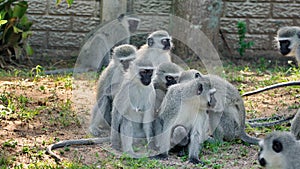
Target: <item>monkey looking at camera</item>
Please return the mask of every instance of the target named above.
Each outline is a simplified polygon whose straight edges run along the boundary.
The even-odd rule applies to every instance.
[[[173,46],[172,42],[172,38],[170,36],[167,31],[162,30],[158,30],[150,34],[147,39],[147,43],[140,48],[137,52],[137,58],[150,60],[152,63],[154,67],[160,66],[159,65],[159,64],[167,62],[171,62],[171,58],[170,51],[171,50]]]
[[[153,136],[152,123],[154,119],[155,90],[152,82],[153,76],[155,73],[155,69],[150,61],[139,59],[135,59],[130,65],[128,72],[126,72],[122,85],[119,91],[116,95],[113,102],[112,118],[111,133],[111,141],[113,149],[122,150],[133,157],[138,157],[138,155],[134,152],[133,147],[133,142],[135,138],[146,138],[148,143],[150,147],[152,142],[151,137]]]
[[[115,47],[113,50],[112,60],[110,62],[108,66],[101,74],[98,81],[97,88],[96,103],[92,109],[92,113],[91,122],[89,128],[90,133],[95,136],[100,136],[101,132],[99,125],[105,128],[109,128],[111,123],[111,118],[112,104],[114,97],[119,89],[124,77],[124,74],[127,70],[131,61],[135,59],[136,53],[137,50],[135,46],[125,44]]]
[[[296,169],[300,168],[300,142],[296,140],[294,136],[291,133],[287,132],[280,132],[276,131],[278,132],[273,132],[267,135],[264,139],[259,142],[260,147],[260,151],[258,155],[258,160],[260,164],[260,165],[268,169]]]
[[[166,62],[168,63],[163,63],[158,66],[153,81],[154,87],[156,92],[156,96],[155,111],[157,111],[160,106],[167,91],[170,86],[178,83],[178,81],[180,74],[183,70],[182,68],[174,63],[170,62]]]
[[[276,39],[278,43],[278,48],[281,54],[285,56],[295,56],[299,66],[300,62],[300,27],[292,26],[286,26],[288,27],[283,27],[278,30]]]

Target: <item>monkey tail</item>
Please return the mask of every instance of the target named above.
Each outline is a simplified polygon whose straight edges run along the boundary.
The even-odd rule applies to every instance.
[[[57,143],[49,145],[46,150],[46,154],[47,153],[54,158],[56,162],[60,162],[61,160],[62,159],[51,150],[64,147],[72,145],[91,145],[100,144],[105,142],[109,142],[110,141],[110,137],[105,137],[103,138],[91,138],[85,139],[71,140],[67,140],[61,141]]]
[[[280,124],[286,122],[287,122],[293,119],[295,115],[292,115],[286,118],[281,119],[271,122],[261,122],[263,123],[256,122],[248,122],[248,124],[252,127],[268,127]]]
[[[268,86],[267,87],[258,89],[253,91],[247,92],[242,95],[242,97],[247,96],[253,95],[261,92],[277,88],[281,87],[292,86],[296,85],[300,85],[300,81],[292,81],[290,82],[285,82],[272,85]]]
[[[246,133],[245,132],[243,129],[240,137],[244,142],[250,143],[248,144],[253,144],[258,145],[258,144],[260,140],[259,138],[253,137],[249,135]]]

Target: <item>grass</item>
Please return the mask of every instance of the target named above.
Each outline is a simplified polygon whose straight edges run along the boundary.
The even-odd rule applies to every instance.
[[[7,137],[0,142],[0,168],[28,168],[33,169],[44,168],[48,169],[65,168],[82,168],[86,169],[99,168],[192,168],[211,168],[215,169],[228,168],[229,165],[238,168],[246,162],[249,163],[248,168],[258,168],[258,164],[255,158],[248,159],[258,154],[252,154],[258,151],[258,146],[253,146],[244,144],[239,140],[232,142],[227,142],[205,143],[199,156],[206,166],[198,165],[194,166],[187,163],[188,156],[186,155],[177,159],[180,164],[169,164],[165,161],[153,160],[147,158],[133,159],[125,155],[120,158],[108,153],[103,158],[103,152],[98,152],[92,155],[97,160],[90,164],[86,164],[79,152],[84,149],[75,149],[71,147],[58,150],[62,155],[71,154],[75,157],[71,160],[66,160],[59,164],[56,163],[45,154],[45,147],[50,144],[59,141],[60,136],[71,131],[80,129],[80,120],[77,114],[73,109],[73,104],[71,100],[71,93],[73,89],[73,78],[71,75],[55,76],[44,76],[42,67],[35,67],[34,69],[25,71],[15,70],[8,72],[0,71],[0,77],[9,79],[10,83],[0,86],[0,123],[18,123],[20,127],[13,133],[23,134],[17,131],[21,129],[31,132],[32,136],[26,136],[31,139],[24,141],[15,135]],[[236,86],[241,93],[259,88],[276,83],[296,80],[300,80],[300,69],[293,66],[282,67],[274,66],[268,61],[261,59],[258,64],[251,66],[236,66],[229,64],[224,65],[225,74],[225,78]],[[252,98],[245,98],[245,105],[247,109],[247,118],[253,118],[263,116],[267,110],[272,110],[268,116],[273,116],[284,109],[293,110],[300,108],[298,100],[287,102],[288,99],[295,98],[299,95],[299,87],[294,86],[282,89],[289,97],[278,101],[275,106],[266,107],[265,109],[259,107],[269,103],[262,103],[267,97],[274,98],[283,97],[273,90],[262,96],[259,95]],[[247,133],[262,135],[275,130],[289,131],[289,124],[284,124],[271,127],[250,128],[248,125],[246,129]],[[41,138],[33,136],[40,135],[47,135]],[[20,163],[20,159],[25,159],[24,164]],[[95,84],[95,80],[91,83]]]

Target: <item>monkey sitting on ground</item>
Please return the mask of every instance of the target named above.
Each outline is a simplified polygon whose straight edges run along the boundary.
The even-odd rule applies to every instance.
[[[160,155],[157,156],[161,158],[165,158],[168,156],[168,152],[171,148],[171,138],[173,128],[179,125],[184,126],[188,132],[190,140],[188,145],[189,149],[189,161],[195,164],[202,163],[199,159],[199,153],[202,143],[207,139],[208,135],[208,117],[207,110],[214,107],[216,103],[214,96],[216,90],[210,86],[210,82],[198,79],[195,79],[185,83],[179,84],[175,84],[169,87],[165,97],[163,101],[159,113],[159,117],[155,121],[155,128],[156,142],[159,147]]]
[[[113,102],[112,118],[111,135],[111,141],[113,149],[121,150],[121,146],[123,151],[127,153],[133,157],[139,157],[139,155],[133,151],[133,142],[137,138],[146,138],[150,149],[153,143],[151,139],[153,135],[152,122],[154,118],[155,90],[152,81],[153,76],[155,73],[155,69],[150,61],[141,59],[138,58],[131,63],[128,72],[126,72],[122,85],[119,92],[116,95]]]
[[[238,91],[232,84],[225,80],[215,75],[202,75],[198,70],[191,70],[183,71],[179,79],[179,83],[185,83],[193,79],[201,79],[209,81],[212,83],[212,87],[216,88],[217,92],[215,94],[217,104],[212,110],[208,110],[210,129],[213,134],[214,139],[219,140],[223,140],[230,141],[234,139],[239,138],[248,143],[253,144],[258,144],[259,139],[254,137],[249,136],[245,131],[245,109],[243,100],[240,95]]]
[[[91,122],[89,128],[90,133],[94,136],[100,136],[101,132],[99,125],[105,128],[109,128],[111,123],[111,119],[112,103],[115,95],[119,89],[124,77],[124,74],[127,70],[131,61],[135,59],[136,52],[137,50],[135,46],[125,44],[115,47],[113,50],[112,60],[110,62],[108,66],[101,74],[98,81],[97,88],[96,103],[93,108],[92,113]]]
[[[171,62],[171,58],[170,51],[171,50],[173,46],[172,42],[172,38],[170,36],[167,31],[162,30],[158,30],[150,34],[147,39],[147,43],[140,48],[137,52],[137,58],[143,59],[147,59],[151,61],[154,67],[156,67],[160,64],[162,63]]]
[[[294,134],[297,140],[300,140],[300,109],[298,109],[298,111],[293,120],[292,119],[291,128],[291,133]]]
[[[273,132],[267,135],[264,139],[259,142],[260,147],[260,151],[258,155],[258,160],[261,166],[265,167],[268,169],[299,169],[300,167],[300,142],[296,140],[294,136],[291,133],[287,132],[280,132],[276,131],[278,132]]]
[[[295,56],[299,66],[300,64],[300,27],[292,26],[286,26],[288,27],[283,27],[278,30],[276,39],[278,43],[278,49],[279,49],[281,54],[285,56]]]

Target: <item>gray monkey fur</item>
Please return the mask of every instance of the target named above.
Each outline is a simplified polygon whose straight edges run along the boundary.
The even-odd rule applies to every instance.
[[[237,89],[231,84],[227,81],[215,75],[203,75],[198,71],[193,69],[189,70],[183,72],[179,79],[179,83],[184,83],[190,79],[205,79],[211,82],[213,87],[216,88],[217,91],[215,95],[217,104],[213,110],[209,110],[210,129],[213,134],[214,138],[218,140],[223,140],[230,141],[234,139],[239,138],[248,143],[253,144],[258,144],[259,139],[254,137],[249,136],[245,131],[245,109],[243,100],[240,95]]]
[[[293,133],[298,141],[299,139],[300,141],[300,109],[298,109],[297,113],[291,123],[291,133]]]
[[[150,37],[151,38],[154,40],[154,44],[151,46],[148,45],[148,42],[144,45],[140,47],[140,48],[137,52],[137,58],[139,58],[146,59],[151,61],[154,67],[157,67],[159,64],[167,62],[171,62],[171,58],[170,51],[172,49],[173,45],[171,41],[172,39],[168,33],[168,32],[163,30],[159,30],[150,34],[147,38],[147,41]],[[164,49],[163,50],[164,46],[161,42],[162,39],[169,39],[170,41],[170,45],[171,45],[169,49]]]
[[[155,111],[157,111],[160,106],[167,91],[169,86],[167,79],[166,81],[166,76],[170,76],[178,83],[179,78],[180,74],[183,70],[181,67],[174,63],[170,62],[166,62],[159,65],[156,70],[156,73],[153,80],[154,87],[156,92],[156,96]],[[171,83],[170,85],[172,85]]]
[[[101,70],[101,68],[109,63],[110,50],[115,46],[123,44],[129,44],[130,33],[133,33],[138,28],[139,24],[139,19],[121,14],[117,19],[113,21],[100,26],[93,31],[87,35],[85,42],[81,48],[75,67],[74,72],[80,72]]]
[[[141,83],[140,76],[139,72],[143,69],[154,69],[152,64],[149,60],[136,59],[131,63],[129,68],[124,77],[124,80],[119,91],[116,95],[113,102],[112,116],[111,135],[111,141],[113,149],[121,150],[127,153],[133,157],[139,157],[140,155],[134,152],[133,147],[133,141],[137,138],[146,138],[149,145],[151,146],[153,133],[152,126],[152,122],[154,118],[155,91],[152,82],[147,86]],[[152,72],[155,73],[155,70]]]
[[[168,152],[171,147],[171,140],[172,134],[176,134],[176,132],[172,131],[174,127],[178,129],[177,125],[184,126],[188,133],[190,133],[190,140],[188,144],[189,148],[189,161],[193,163],[202,163],[199,159],[199,153],[202,143],[207,139],[208,135],[208,120],[207,109],[214,107],[216,103],[214,97],[215,89],[212,89],[209,82],[198,79],[195,79],[190,82],[175,84],[169,87],[165,97],[163,101],[159,112],[159,116],[155,122],[155,128],[156,142],[159,148],[160,155],[159,156],[164,158],[168,156]],[[184,133],[183,131],[178,133]],[[186,137],[183,134],[182,137]]]
[[[136,53],[137,50],[135,46],[124,44],[114,48],[113,51],[112,59],[108,66],[101,74],[99,78],[96,91],[97,91],[96,99],[96,103],[92,109],[92,113],[91,122],[89,128],[90,133],[95,136],[100,136],[101,132],[99,125],[105,129],[110,127],[111,121],[112,102],[124,78],[124,73],[126,72],[130,62],[135,59]]]
[[[264,139],[259,142],[260,147],[261,147],[260,151],[258,155],[259,164],[268,169],[296,169],[300,168],[300,142],[295,139],[294,135],[293,135],[289,132],[282,132],[276,131],[267,135]]]

